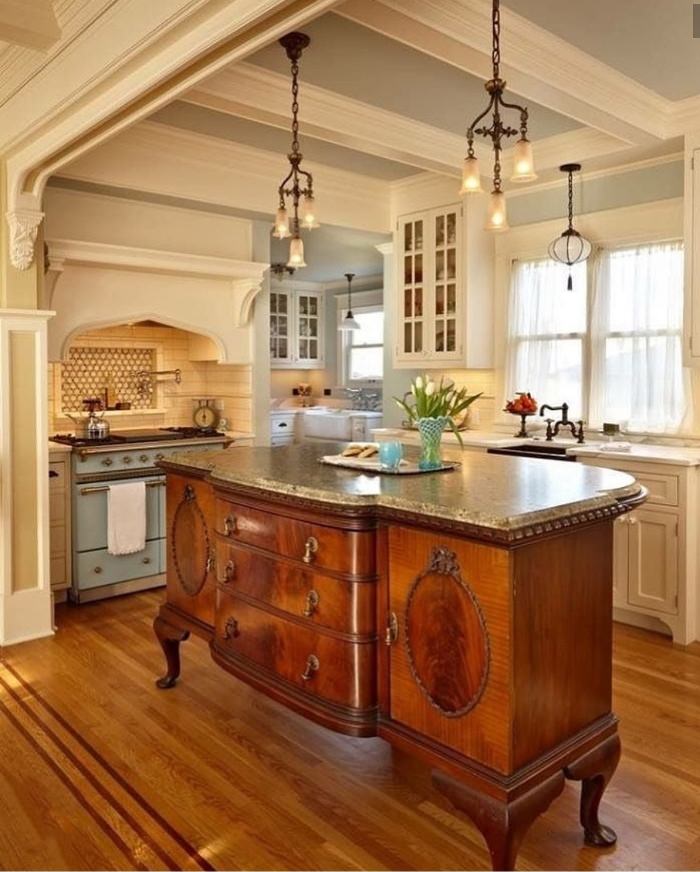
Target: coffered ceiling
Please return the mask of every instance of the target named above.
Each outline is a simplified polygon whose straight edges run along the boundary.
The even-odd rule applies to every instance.
[[[549,0],[502,0],[508,8],[652,90],[671,100],[687,98],[700,93],[700,39],[693,39],[693,0],[577,0],[573,2],[553,2]]]

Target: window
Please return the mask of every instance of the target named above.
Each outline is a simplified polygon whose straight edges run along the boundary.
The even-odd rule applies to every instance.
[[[605,421],[618,423],[631,432],[675,432],[683,426],[688,397],[687,372],[682,366],[683,244],[675,242],[600,251],[596,257],[574,267],[574,292],[565,291],[566,268],[549,260],[516,262],[513,267],[509,314],[506,389],[509,396],[516,391],[530,391],[541,401],[557,405],[568,401],[572,418],[581,417],[597,428]]]
[[[592,371],[590,417],[595,424],[607,420],[621,423],[630,431],[659,432],[679,430],[686,412],[686,374],[682,363],[683,286],[683,248],[681,243],[669,243],[601,252],[595,269],[594,302],[592,317]]]
[[[382,307],[366,307],[353,310],[355,318],[360,325],[360,329],[343,333],[344,382],[381,380],[383,375],[384,313]],[[346,314],[344,310],[340,314],[341,320]]]
[[[586,263],[577,265],[573,272],[573,292],[566,291],[568,270],[560,264],[548,259],[533,261],[518,261],[513,266],[509,319],[508,362],[506,384],[507,397],[517,392],[531,392],[539,401],[559,405],[564,401],[568,402],[572,416],[584,414],[583,374],[587,320]]]

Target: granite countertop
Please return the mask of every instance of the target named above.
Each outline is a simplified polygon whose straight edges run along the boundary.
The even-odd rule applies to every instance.
[[[620,500],[632,500],[642,490],[633,477],[625,473],[572,463],[550,462],[528,458],[464,454],[459,468],[453,471],[416,475],[383,475],[346,470],[319,463],[321,455],[337,453],[344,447],[338,443],[309,443],[285,448],[241,448],[235,452],[192,452],[174,455],[163,464],[207,472],[212,480],[290,498],[321,503],[385,508],[395,513],[426,516],[488,531],[496,538],[515,539],[523,529],[562,522],[599,510],[617,512]]]

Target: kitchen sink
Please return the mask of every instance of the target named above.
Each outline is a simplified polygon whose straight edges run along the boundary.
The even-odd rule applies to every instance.
[[[302,415],[302,430],[304,438],[343,441],[368,441],[369,429],[381,426],[382,412],[370,412],[351,409],[323,408],[312,408],[304,411]]]

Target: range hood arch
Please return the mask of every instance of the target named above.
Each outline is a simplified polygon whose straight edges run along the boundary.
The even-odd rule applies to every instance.
[[[52,240],[47,242],[48,251],[43,302],[57,312],[49,328],[48,345],[49,361],[64,360],[74,336],[92,329],[150,320],[205,336],[213,341],[219,352],[221,363],[252,364],[254,353],[252,314],[254,300],[263,286],[269,264],[71,240]]]

